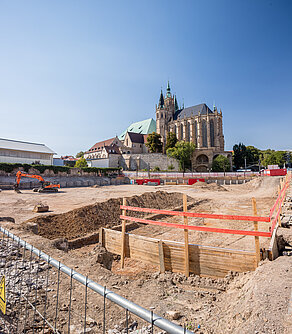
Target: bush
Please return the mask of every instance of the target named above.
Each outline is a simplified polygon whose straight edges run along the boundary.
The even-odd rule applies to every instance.
[[[160,168],[157,166],[156,165],[153,169],[154,172],[156,172],[160,171]]]
[[[19,164],[21,163],[0,163],[0,170],[2,170],[8,173],[11,173],[14,169],[18,169],[22,167],[25,172],[28,173],[30,168],[33,168],[37,170],[41,173],[44,173],[45,170],[52,170],[56,174],[59,172],[65,172],[69,175],[69,171],[74,167],[63,166],[43,165]],[[116,171],[116,172],[120,170],[120,168],[103,168],[89,167],[85,167],[80,169],[83,170],[81,171],[92,173],[90,172],[100,173],[104,175],[107,175],[111,173]]]

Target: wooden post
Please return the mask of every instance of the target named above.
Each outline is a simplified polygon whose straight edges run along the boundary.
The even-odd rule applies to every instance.
[[[162,240],[159,240],[158,245],[159,255],[160,269],[160,273],[165,273],[165,268],[164,255],[163,244]]]
[[[185,248],[185,276],[188,277],[189,277],[189,248],[188,233],[188,229],[184,229]],[[186,212],[187,212],[187,195],[185,194],[183,194],[183,211]],[[188,217],[183,217],[184,219],[184,224],[187,225],[188,225]]]
[[[255,243],[256,261],[256,267],[257,267],[260,261],[260,251],[259,236],[255,236]],[[257,216],[257,211],[256,200],[253,196],[252,200],[253,214],[255,216]],[[257,231],[258,231],[258,222],[256,221],[254,221],[254,230]]]
[[[125,225],[126,223],[124,219],[122,222],[122,233],[121,250],[121,267],[123,270],[124,266],[125,249],[125,239],[126,227]],[[122,211],[122,215],[126,216],[126,211],[124,208]],[[126,198],[123,198],[123,204],[125,207],[126,203]]]
[[[99,244],[104,247],[105,246],[104,233],[102,226],[99,230]]]

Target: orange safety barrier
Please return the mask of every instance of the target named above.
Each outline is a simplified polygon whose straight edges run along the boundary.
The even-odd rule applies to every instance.
[[[270,237],[272,233],[268,232],[253,231],[237,230],[229,229],[215,228],[199,226],[195,226],[180,224],[176,224],[164,222],[148,220],[140,218],[132,217],[128,216],[120,215],[120,218],[124,220],[136,222],[144,223],[152,225],[165,226],[176,228],[183,229],[208,232],[213,232],[231,234],[248,235],[255,236]]]
[[[123,220],[137,222],[154,225],[165,226],[187,230],[191,230],[209,232],[221,233],[234,234],[267,237],[271,237],[274,229],[276,225],[278,219],[281,212],[281,206],[283,201],[291,179],[291,174],[287,180],[281,191],[280,191],[276,201],[270,211],[269,217],[251,216],[228,215],[199,213],[165,210],[146,208],[142,208],[124,205],[119,205],[125,214],[126,210],[131,211],[147,213],[161,214],[168,215],[186,217],[191,217],[204,218],[239,221],[266,222],[272,222],[270,232],[251,231],[230,229],[216,228],[201,226],[193,226],[182,224],[176,224],[158,221],[149,220],[141,218],[131,217],[124,214],[119,216]],[[272,219],[273,214],[277,205],[280,205],[276,213],[276,216]]]
[[[121,205],[120,208],[123,209],[131,211],[141,212],[148,213],[153,213],[169,215],[178,216],[190,217],[205,218],[217,219],[228,220],[234,220],[251,221],[266,222],[270,222],[270,217],[250,216],[227,215],[217,214],[206,214],[202,213],[184,212],[177,211],[163,210],[158,209],[142,208],[138,207],[126,206]]]

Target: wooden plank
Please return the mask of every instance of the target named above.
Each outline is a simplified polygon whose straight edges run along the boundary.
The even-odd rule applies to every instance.
[[[188,233],[188,229],[184,229],[184,237],[185,243],[184,248],[184,262],[185,276],[188,277],[189,277],[189,244]],[[187,212],[187,195],[185,194],[183,194],[183,211],[186,212]],[[186,216],[183,217],[184,221],[184,225],[188,226],[188,217]]]
[[[164,255],[163,244],[162,240],[159,240],[158,245],[159,255],[160,269],[160,273],[165,273],[165,268]]]
[[[121,268],[124,268],[124,264],[125,250],[125,238],[126,228],[125,226],[126,222],[124,219],[122,222],[122,229],[121,246]],[[123,198],[123,204],[125,207],[126,203],[126,198]],[[126,211],[124,208],[121,214],[126,215]]]
[[[256,267],[257,267],[260,261],[260,251],[259,236],[255,236],[255,244],[256,262]],[[253,196],[252,200],[253,214],[255,216],[257,215],[257,211],[256,200]],[[258,231],[258,222],[256,221],[254,221],[254,230],[257,231]]]
[[[216,277],[224,277],[230,271],[242,272],[254,270],[256,265],[255,256],[254,252],[236,250],[189,244],[189,271],[198,275]],[[154,265],[160,266],[161,255],[159,257],[159,240],[142,236],[130,234],[125,234],[125,254],[132,259],[142,261]],[[184,256],[185,246],[183,242],[167,241],[163,241],[163,257],[165,270],[170,270],[174,272],[185,272],[185,267]],[[104,229],[105,235],[105,243],[107,250],[119,255],[121,251],[121,232],[112,230]]]

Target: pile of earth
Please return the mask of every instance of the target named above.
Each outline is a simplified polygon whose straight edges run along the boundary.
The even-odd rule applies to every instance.
[[[30,219],[22,224],[26,226],[27,222],[38,224],[38,234],[49,239],[64,238],[68,239],[68,240],[81,237],[91,232],[98,231],[100,227],[110,228],[120,224],[121,222],[119,217],[121,213],[120,206],[122,203],[122,198],[115,199],[111,199],[107,201],[90,205],[75,209],[65,213],[52,215],[41,216]],[[181,205],[183,196],[181,193],[171,193],[160,191],[155,192],[145,193],[139,196],[135,196],[127,198],[127,205],[145,208],[168,209],[173,209]],[[127,216],[144,217],[143,213],[127,211]],[[194,198],[188,197],[188,202],[194,202]]]
[[[196,188],[200,188],[200,190],[204,190],[219,191],[227,191],[227,189],[226,188],[222,186],[217,184],[218,183],[211,183],[201,182],[199,181],[195,183],[192,186]]]

